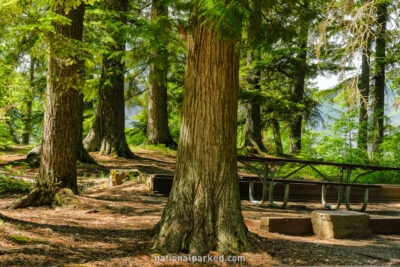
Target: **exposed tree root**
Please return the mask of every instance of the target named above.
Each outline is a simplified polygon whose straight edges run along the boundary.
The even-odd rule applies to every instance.
[[[193,211],[186,210],[187,215],[179,215],[172,210],[172,216],[165,215],[166,210],[162,219],[153,230],[155,234],[155,240],[154,249],[162,253],[170,253],[187,252],[193,255],[203,255],[210,251],[215,250],[221,253],[238,253],[250,250],[250,246],[247,240],[247,228],[243,223],[242,218],[236,218],[222,211],[223,216],[214,215],[213,221],[208,218],[196,218],[199,214],[193,214]],[[179,212],[184,211],[181,208]],[[203,226],[197,225],[202,224]]]
[[[117,156],[123,157],[129,159],[140,159],[140,157],[136,155],[129,149],[127,150],[126,150],[121,153],[116,153],[119,155]]]
[[[261,155],[263,155],[266,151],[266,149],[265,148],[261,148],[257,143],[253,142],[250,144],[248,144],[245,146],[247,151],[250,153]]]
[[[85,138],[83,142],[84,148],[89,152],[99,151],[100,150],[101,140],[99,130],[96,130],[98,127],[95,122],[88,134]],[[96,119],[97,120],[98,120],[97,116]]]
[[[136,155],[130,150],[128,146],[125,147],[121,149],[118,149],[116,152],[119,157],[123,157],[129,159],[139,159],[140,157]]]
[[[27,195],[17,200],[8,207],[8,209],[19,209],[44,205],[50,205],[63,206],[77,203],[77,199],[72,190],[67,188],[55,188],[48,186],[40,186],[36,187]]]
[[[41,144],[29,151],[26,158],[26,159],[22,161],[27,163],[32,167],[39,167],[40,163],[40,156],[42,148]],[[78,160],[83,163],[92,164],[97,164],[97,163],[84,148],[81,144],[78,155]],[[21,160],[18,161],[21,162]]]
[[[178,145],[177,144],[172,138],[168,141],[164,142],[147,142],[147,144],[152,145],[156,145],[154,146],[160,145],[162,144],[171,149],[175,149],[176,150]]]
[[[78,153],[78,160],[83,163],[92,164],[98,164],[90,155],[86,149],[84,148],[83,144],[81,144],[80,149]]]
[[[50,204],[53,202],[55,193],[52,189],[41,186],[42,187],[37,187],[32,190],[29,194],[17,200],[7,208],[10,209],[18,209],[25,208],[31,206],[38,206],[43,205]]]
[[[129,148],[128,144],[123,140],[114,140],[114,142],[110,140],[104,139],[103,139],[100,151],[101,156],[102,155],[110,155],[115,154],[119,157],[121,157],[129,159],[140,159],[140,157],[134,154]]]

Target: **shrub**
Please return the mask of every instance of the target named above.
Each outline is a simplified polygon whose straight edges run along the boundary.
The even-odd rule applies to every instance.
[[[20,179],[16,179],[11,177],[4,176],[0,176],[0,193],[10,192],[11,193],[16,193],[29,192],[32,188],[32,183],[28,181]]]

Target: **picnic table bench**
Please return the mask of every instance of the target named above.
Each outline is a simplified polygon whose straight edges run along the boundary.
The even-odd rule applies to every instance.
[[[289,198],[289,190],[290,184],[308,184],[321,185],[321,201],[324,207],[330,209],[338,209],[342,203],[343,195],[343,188],[345,188],[345,197],[346,209],[354,211],[365,211],[368,204],[368,196],[370,188],[379,188],[383,186],[372,184],[360,184],[356,182],[360,177],[369,174],[379,171],[400,171],[400,168],[377,166],[362,165],[356,164],[339,163],[293,159],[280,158],[276,157],[262,157],[240,156],[237,158],[241,163],[256,170],[258,176],[241,176],[242,179],[249,182],[249,198],[252,203],[264,203],[268,194],[268,201],[270,206],[278,208],[286,208]],[[350,201],[351,187],[361,187],[365,189],[364,191],[363,206],[359,209],[351,208]],[[317,173],[324,181],[293,179],[287,179],[296,173],[307,166]],[[339,168],[339,182],[330,181],[322,172],[317,169],[314,165],[322,165],[331,166]],[[284,165],[290,163],[302,165],[283,177],[274,178],[274,165],[279,164]],[[281,183],[285,185],[283,201],[282,204],[275,204],[273,198],[273,192],[274,188],[277,183]],[[336,204],[332,205],[328,204],[326,200],[326,194],[327,186],[337,186],[338,194]],[[262,183],[263,189],[261,200],[254,200],[253,193],[254,184]],[[259,162],[264,164],[264,173],[260,173],[257,169],[246,163],[249,162]],[[356,169],[366,170],[351,180],[351,172]],[[344,181],[344,174],[348,178]]]

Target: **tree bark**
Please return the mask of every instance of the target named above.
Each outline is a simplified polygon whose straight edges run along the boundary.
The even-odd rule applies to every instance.
[[[304,98],[305,86],[305,79],[307,71],[307,67],[306,63],[307,57],[308,28],[306,22],[301,22],[299,38],[300,39],[299,46],[299,52],[295,60],[294,93],[293,91],[292,101],[295,103],[302,103]],[[300,153],[302,148],[301,144],[302,132],[303,117],[301,113],[296,113],[290,126],[290,154],[292,155]]]
[[[359,83],[360,100],[359,115],[359,124],[357,145],[358,149],[359,149],[365,152],[365,155],[368,155],[368,108],[370,88],[370,49],[371,39],[369,36],[365,36],[364,44],[362,48],[362,70]]]
[[[84,100],[84,95],[80,93],[79,110],[76,111],[79,112],[80,118],[79,116],[80,121],[79,126],[79,132],[80,140],[78,143],[77,153],[77,158],[80,162],[84,163],[93,164],[97,164],[97,162],[92,158],[88,152],[84,147],[83,141],[83,124],[84,116],[83,118]]]
[[[192,35],[188,36],[186,69],[184,89],[183,112],[180,130],[176,170],[172,188],[168,201],[161,219],[156,228],[156,249],[164,253],[182,251],[197,255],[203,254],[211,250],[216,250],[223,253],[228,252],[239,252],[244,250],[248,247],[247,236],[247,229],[242,218],[237,177],[237,153],[236,149],[237,127],[237,120],[239,56],[236,47],[236,41],[218,39],[214,30],[208,23],[204,24],[200,21],[195,21],[192,30]]]
[[[40,165],[40,161],[42,148],[42,144],[40,144],[29,151],[25,160],[22,160],[25,162],[29,164],[31,168],[39,167]],[[83,146],[83,142],[79,142],[78,145],[78,150],[77,148],[78,153],[77,160],[83,163],[93,164],[97,164],[97,163],[90,155]]]
[[[9,128],[9,133],[12,139],[15,144],[19,144],[21,142],[18,139],[13,127],[12,120],[11,121],[12,113],[11,115],[12,111],[16,108],[12,106],[6,110],[6,116],[5,123]]]
[[[246,103],[245,116],[246,119],[245,124],[245,146],[247,150],[258,153],[265,150],[262,140],[261,127],[261,109],[259,101],[260,96],[256,95],[250,99],[248,103]],[[259,93],[261,89],[259,84],[260,80],[261,72],[258,70],[251,70],[249,66],[253,63],[254,57],[254,51],[250,51],[247,60],[247,64],[249,68],[248,78],[247,78],[249,85],[247,90],[257,90]],[[260,56],[258,53],[257,60]]]
[[[164,144],[171,147],[176,146],[170,134],[168,124],[167,97],[167,76],[169,67],[168,58],[169,26],[170,27],[168,19],[168,8],[165,0],[152,0],[151,17],[153,24],[153,36],[151,45],[152,49],[149,78],[148,112],[147,137],[147,142],[150,144]]]
[[[96,109],[96,111],[95,119],[94,120],[91,128],[89,132],[85,138],[83,142],[84,148],[89,152],[98,151],[100,150],[101,142],[100,124],[101,124],[100,108],[98,103],[98,105]]]
[[[384,109],[385,101],[384,103],[385,91],[385,73],[386,63],[385,59],[386,41],[386,36],[387,9],[387,3],[378,3],[377,6],[377,23],[378,23],[376,31],[376,45],[375,74],[375,79],[373,115],[373,122],[374,136],[373,149],[374,153],[381,154],[381,145],[383,141],[384,133]]]
[[[128,9],[128,2],[124,0],[105,0],[105,10],[111,14],[109,18],[112,22],[109,23],[107,30],[113,41],[105,44],[108,51],[103,56],[101,78],[100,77],[99,99],[94,124],[89,134],[85,139],[85,146],[90,151],[100,149],[100,153],[107,155],[115,154],[121,157],[130,158],[137,158],[130,149],[127,143],[125,133],[125,110],[124,87],[124,73],[125,69],[124,60],[126,37],[124,30],[115,31],[115,22],[119,22],[123,25],[126,25],[126,13]]]
[[[277,154],[279,155],[283,154],[282,137],[281,138],[280,126],[278,120],[277,120],[273,118],[271,121],[273,129],[274,136],[274,140],[276,151]]]
[[[262,37],[261,27],[262,21],[262,15],[260,6],[257,1],[252,0],[249,1],[250,13],[251,15],[248,21],[247,30],[249,49],[247,60],[248,73],[247,78],[248,85],[247,90],[250,91],[255,91],[255,93],[260,93],[261,89],[260,82],[261,72],[258,66],[252,66],[255,60],[261,60],[261,51],[256,47],[260,44],[260,40]],[[245,147],[250,151],[258,153],[265,150],[262,140],[261,128],[261,117],[260,96],[256,94],[252,97],[249,100],[245,105]]]
[[[26,111],[24,115],[23,124],[24,122],[23,126],[22,143],[25,145],[29,144],[31,131],[32,131],[32,107],[34,95],[34,81],[35,63],[35,59],[31,54],[30,59],[30,64],[29,77],[30,87],[26,93]]]
[[[76,41],[82,41],[83,21],[85,9],[83,3],[74,9],[70,10],[66,15],[64,11],[64,6],[57,5],[53,11],[66,17],[71,20],[71,23],[66,25],[55,24],[56,35],[49,43],[50,51],[48,65],[48,74],[46,96],[46,102],[44,118],[44,127],[39,175],[37,187],[27,196],[15,202],[10,208],[21,208],[31,205],[51,204],[54,199],[55,194],[62,188],[69,188],[76,194],[78,194],[76,171],[77,151],[78,145],[81,140],[81,134],[79,126],[81,122],[81,95],[80,90],[82,83],[83,63],[76,54],[77,53],[73,47]],[[66,47],[66,43],[71,44]]]

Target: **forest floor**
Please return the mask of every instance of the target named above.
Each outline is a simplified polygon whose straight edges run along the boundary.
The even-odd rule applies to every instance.
[[[109,168],[136,168],[147,173],[173,173],[175,162],[174,152],[164,151],[155,151],[139,148],[134,151],[142,159],[132,160],[102,156],[97,153],[90,153],[102,166],[79,164],[78,172],[81,194],[77,203],[67,207],[35,207],[18,210],[8,210],[4,208],[24,194],[0,194],[0,266],[171,266],[190,266],[193,264],[181,262],[157,262],[152,250],[152,230],[161,217],[167,198],[153,195],[144,184],[131,181],[112,188],[107,187]],[[252,248],[251,252],[239,254],[247,259],[239,266],[290,265],[400,265],[400,235],[373,235],[370,239],[358,240],[325,240],[312,236],[293,236],[270,233],[254,226],[249,226],[249,238]],[[252,219],[262,216],[278,215],[284,213],[288,216],[296,216],[309,212],[319,207],[315,204],[308,208],[301,204],[291,205],[284,212],[242,201],[243,216]],[[38,169],[30,169],[26,166],[8,165],[4,163],[25,158],[25,147],[13,147],[13,150],[3,151],[0,160],[4,170],[29,178],[37,177]],[[400,204],[393,204],[389,206],[372,205],[369,209],[376,210],[377,214],[387,208],[394,209],[395,215],[400,216]],[[203,266],[231,266],[235,264],[226,262],[208,262]],[[211,255],[220,256],[215,251]]]

